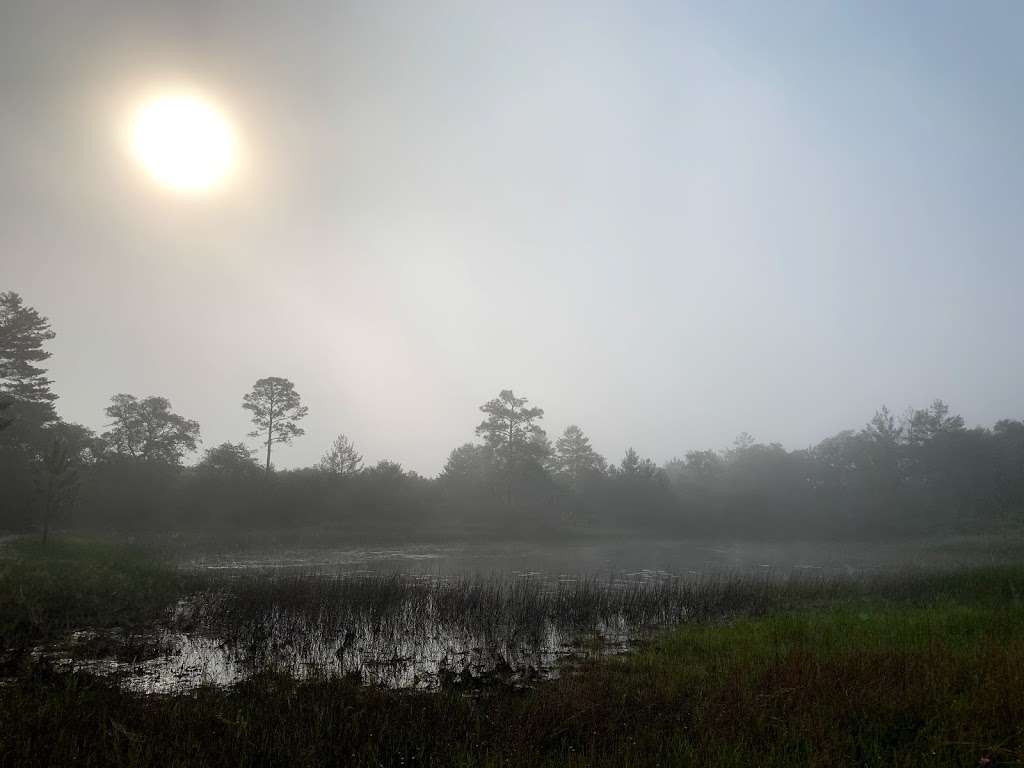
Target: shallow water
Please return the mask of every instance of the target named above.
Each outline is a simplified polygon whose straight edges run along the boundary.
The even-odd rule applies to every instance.
[[[388,547],[317,547],[217,552],[182,559],[181,567],[215,575],[220,591],[190,596],[169,609],[167,621],[141,638],[105,638],[119,652],[89,653],[96,633],[78,632],[61,648],[39,649],[38,655],[62,667],[116,675],[125,689],[142,693],[173,693],[204,685],[230,686],[268,669],[300,679],[350,677],[369,684],[398,688],[482,687],[495,684],[520,686],[558,675],[569,664],[598,655],[626,652],[653,628],[687,620],[705,597],[689,585],[727,577],[770,583],[790,578],[822,582],[845,576],[1004,562],[1008,559],[997,540],[940,538],[908,543],[856,543],[632,540],[561,544],[509,542],[411,545]],[[130,661],[132,644],[146,649]],[[713,610],[729,610],[729,598]]]
[[[269,601],[242,617],[221,618],[231,613],[225,593],[201,594],[179,601],[163,626],[134,637],[84,630],[73,633],[61,647],[37,649],[35,656],[61,668],[115,676],[125,690],[148,694],[183,692],[202,685],[231,686],[261,672],[272,671],[302,680],[346,677],[367,684],[392,688],[432,690],[447,686],[474,689],[495,685],[518,687],[558,675],[566,665],[597,656],[626,652],[652,623],[620,614],[582,621],[571,616],[538,616],[535,606],[507,603],[504,608],[461,620],[443,606],[437,584],[424,590],[413,582],[407,595],[398,601],[382,600],[383,605],[334,603],[286,605]],[[685,611],[659,609],[648,613],[661,624],[684,617]],[[316,577],[303,576],[300,585],[314,586]],[[142,649],[137,658],[125,662],[133,647]],[[525,618],[514,616],[516,609],[533,613]],[[98,645],[105,654],[89,652]]]
[[[1002,560],[999,539],[949,537],[897,542],[857,542],[633,539],[564,543],[503,542],[440,544],[411,544],[388,547],[303,547],[252,549],[227,552],[210,552],[181,559],[187,568],[225,570],[276,569],[314,569],[328,572],[391,573],[436,576],[499,574],[509,575],[534,574],[549,576],[608,575],[649,575],[653,577],[761,573],[768,571],[785,574],[802,570],[819,571],[825,575],[847,575],[915,568],[952,567]]]
[[[455,686],[473,690],[495,684],[521,688],[537,680],[554,678],[569,664],[598,656],[628,652],[634,639],[626,627],[598,627],[588,643],[573,635],[564,635],[553,627],[540,643],[481,642],[480,638],[464,634],[439,632],[424,638],[407,638],[399,642],[370,642],[342,650],[343,638],[317,638],[303,643],[274,645],[270,642],[259,648],[234,648],[220,639],[167,631],[154,638],[167,649],[153,658],[129,663],[112,659],[78,659],[67,653],[51,654],[50,661],[65,670],[78,669],[117,677],[125,690],[146,694],[180,693],[202,685],[231,686],[259,672],[273,670],[301,680],[347,677],[363,683],[398,689],[432,690]]]

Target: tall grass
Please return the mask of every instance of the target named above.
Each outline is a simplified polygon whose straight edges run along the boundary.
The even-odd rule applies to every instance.
[[[176,629],[218,641],[216,646],[188,644],[187,653],[175,649],[172,661],[184,656],[222,682],[233,682],[241,672],[273,667],[304,676],[355,675],[393,686],[434,686],[455,675],[464,684],[503,668],[509,677],[556,672],[559,659],[624,648],[655,627],[743,615],[755,615],[813,599],[826,600],[850,588],[845,582],[803,578],[782,580],[765,578],[624,580],[473,577],[449,579],[429,579],[395,575],[361,576],[287,573],[248,575],[221,580],[179,605],[171,625]],[[204,679],[193,674],[190,683]]]
[[[72,541],[42,550],[23,543],[0,561],[0,620],[4,641],[45,642],[75,628],[159,625],[181,635],[241,646],[258,662],[231,687],[206,686],[170,695],[136,695],[113,679],[84,672],[60,673],[46,663],[22,663],[0,688],[0,765],[376,765],[479,765],[910,766],[1011,765],[1024,762],[1024,567],[1008,567],[837,580],[796,577],[638,580],[363,577],[305,574],[228,577],[182,574],[151,554]],[[351,674],[308,674],[294,661],[313,658],[351,672],[350,657],[376,663],[426,647],[471,650],[464,642],[494,644],[507,665],[515,646],[566,638],[579,629],[612,632],[626,628],[664,627],[640,643],[635,653],[613,659],[589,655],[549,682],[504,670],[517,685],[445,685],[431,692],[364,685]]]
[[[0,555],[0,637],[3,641],[0,651],[55,640],[72,630],[83,627],[124,628],[140,627],[160,619],[178,595],[191,589],[195,580],[175,571],[158,552],[102,542],[71,539],[52,541],[44,545],[34,540],[19,540],[5,546]]]
[[[1018,603],[998,604],[962,591],[962,597],[932,600],[918,591],[909,603],[875,596],[844,598],[838,605],[714,623],[689,623],[658,635],[635,655],[591,662],[557,680],[518,690],[395,692],[342,679],[299,682],[290,676],[263,672],[230,689],[203,688],[186,696],[136,697],[90,675],[50,675],[41,669],[0,690],[0,765],[235,765],[684,766],[974,766],[984,757],[996,765],[1018,765],[1024,758],[1024,612]],[[985,597],[1002,593],[1002,575],[973,578]]]
[[[70,541],[44,547],[20,541],[0,564],[0,628],[4,629],[0,668],[12,666],[35,646],[54,644],[50,659],[71,656],[95,670],[94,658],[121,660],[105,668],[135,677],[128,682],[137,690],[172,690],[209,682],[230,684],[268,669],[303,679],[350,676],[393,687],[435,687],[444,684],[472,685],[496,681],[522,684],[591,655],[626,649],[658,627],[775,614],[799,607],[826,606],[840,599],[908,602],[964,598],[1012,605],[1021,595],[1019,571],[995,568],[958,573],[823,579],[806,573],[650,579],[503,577],[422,578],[399,575],[326,575],[314,572],[190,573],[176,570],[157,553],[99,543]]]

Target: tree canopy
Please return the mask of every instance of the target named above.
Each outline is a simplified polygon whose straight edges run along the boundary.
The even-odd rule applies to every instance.
[[[156,396],[139,399],[133,395],[123,394],[113,395],[111,405],[106,408],[106,415],[112,419],[101,438],[110,450],[120,455],[148,461],[158,461],[173,465],[180,464],[184,455],[195,450],[200,439],[198,423],[174,413],[167,398]]]
[[[486,417],[476,428],[476,434],[484,438],[485,445],[491,449],[505,476],[506,498],[511,501],[515,481],[546,462],[551,452],[551,447],[544,431],[536,422],[543,418],[544,410],[538,407],[528,407],[528,398],[517,398],[511,390],[502,390],[497,397],[479,407]]]
[[[26,305],[19,294],[12,291],[0,292],[0,430],[4,430],[3,439],[6,444],[26,446],[38,451],[43,450],[45,441],[41,429],[58,418],[53,404],[57,397],[51,390],[52,381],[46,377],[46,370],[39,365],[50,357],[50,352],[44,349],[44,343],[55,338],[48,319],[42,316],[33,308]]]
[[[260,468],[253,456],[253,451],[242,443],[235,443],[226,442],[205,451],[203,457],[197,465],[197,469],[201,472],[220,476],[239,477],[246,477],[259,472]]]
[[[296,423],[307,415],[309,409],[301,403],[301,398],[290,380],[279,377],[266,377],[256,381],[251,391],[243,397],[243,408],[252,412],[252,421],[256,428],[248,436],[262,438],[266,449],[266,461],[265,470],[269,474],[271,467],[271,446],[276,443],[288,444],[296,437],[306,434],[304,430]]]
[[[338,434],[327,453],[323,456],[318,466],[321,471],[340,476],[349,476],[358,472],[362,465],[363,456],[357,452],[353,443],[343,434]]]
[[[58,419],[43,363],[50,357],[44,346],[53,336],[48,321],[12,292],[0,293],[0,526],[15,530],[41,521],[44,530],[73,506],[75,523],[116,527],[222,524],[287,526],[340,522],[356,532],[396,525],[406,536],[418,525],[459,523],[460,529],[517,532],[567,523],[656,532],[765,536],[819,533],[854,535],[975,529],[979,525],[1019,525],[1024,507],[1024,422],[1013,417],[972,429],[940,399],[896,417],[884,405],[861,427],[840,431],[807,448],[792,450],[742,434],[723,450],[690,450],[660,467],[630,447],[617,465],[607,463],[578,424],[570,424],[552,445],[541,425],[545,411],[507,389],[479,407],[484,419],[474,428],[478,441],[455,447],[437,479],[423,478],[386,459],[365,468],[352,441],[340,434],[316,466],[270,474],[272,446],[304,434],[298,423],[308,413],[291,381],[276,376],[260,379],[242,401],[266,450],[266,480],[249,447],[229,441],[208,449],[194,467],[182,466],[200,442],[198,423],[174,412],[167,397],[116,394],[104,411],[110,422],[98,439],[88,428]]]
[[[37,364],[49,359],[51,353],[43,349],[43,344],[55,337],[47,318],[42,316],[33,308],[26,306],[18,293],[7,291],[0,294],[0,391],[17,401],[50,405],[58,398],[50,389],[52,381],[45,376],[46,370]]]
[[[571,487],[576,488],[586,477],[605,472],[607,461],[593,449],[589,439],[578,425],[570,425],[556,441],[554,448],[553,466],[557,474],[566,480]]]

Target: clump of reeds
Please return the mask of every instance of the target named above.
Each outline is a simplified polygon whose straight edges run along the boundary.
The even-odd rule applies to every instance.
[[[721,617],[758,614],[814,597],[825,598],[849,587],[840,582],[804,577],[789,579],[737,576],[716,579],[562,578],[484,576],[449,578],[428,578],[394,575],[291,573],[258,573],[221,579],[177,606],[171,624],[181,631],[215,637],[254,670],[272,667],[302,676],[358,674],[394,686],[434,684],[447,674],[488,673],[498,668],[525,672],[551,667],[567,646],[580,650],[579,637],[590,636],[598,641],[585,647],[600,654],[603,639],[621,649],[651,628]]]
[[[1024,611],[1020,600],[1024,569],[862,580],[848,584],[800,582],[669,585],[488,585],[473,579],[474,590],[460,590],[459,582],[403,585],[417,595],[437,596],[453,614],[466,607],[479,614],[493,606],[553,606],[568,600],[566,611],[580,611],[571,621],[588,621],[605,609],[641,616],[699,597],[706,617],[744,611],[759,600],[800,609],[723,624],[692,622],[656,637],[636,654],[613,662],[583,664],[576,674],[516,691],[499,686],[468,696],[464,689],[426,693],[357,685],[351,679],[299,679],[271,667],[230,688],[205,687],[186,696],[138,697],[100,676],[59,674],[44,666],[33,667],[0,689],[0,765],[47,766],[83,763],[131,766],[195,765],[501,765],[509,768],[544,765],[605,766],[613,765],[906,766],[1020,765],[1024,758]],[[353,589],[366,596],[372,581],[361,584],[291,585],[289,591]],[[236,583],[223,608],[248,605],[256,616],[266,607],[245,601],[244,586]],[[274,610],[297,616],[317,604],[306,594]],[[353,607],[330,607],[339,616]]]

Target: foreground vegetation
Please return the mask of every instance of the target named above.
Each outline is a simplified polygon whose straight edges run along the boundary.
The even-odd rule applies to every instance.
[[[121,691],[115,681],[84,673],[65,674],[22,658],[0,690],[0,765],[429,765],[929,765],[1020,764],[1024,755],[1024,567],[995,567],[957,573],[766,589],[751,582],[719,590],[725,612],[708,610],[697,620],[660,633],[629,656],[588,661],[557,680],[523,686],[447,687],[437,692],[393,691],[338,678],[302,682],[270,670],[227,690],[208,686],[180,696],[141,696]],[[145,555],[78,543],[45,552],[24,544],[0,561],[0,626],[7,646],[15,636],[34,642],[84,624],[131,625],[151,620],[194,582]],[[295,590],[279,582],[263,584],[263,598],[309,604],[314,587]],[[741,597],[754,589],[773,596],[768,614]],[[243,591],[250,607],[259,595],[256,585]]]
[[[178,595],[194,586],[195,577],[174,571],[155,550],[139,550],[123,545],[94,541],[65,540],[47,543],[22,539],[0,549],[0,653],[57,640],[71,630],[83,627],[110,628],[135,628],[159,619]]]

